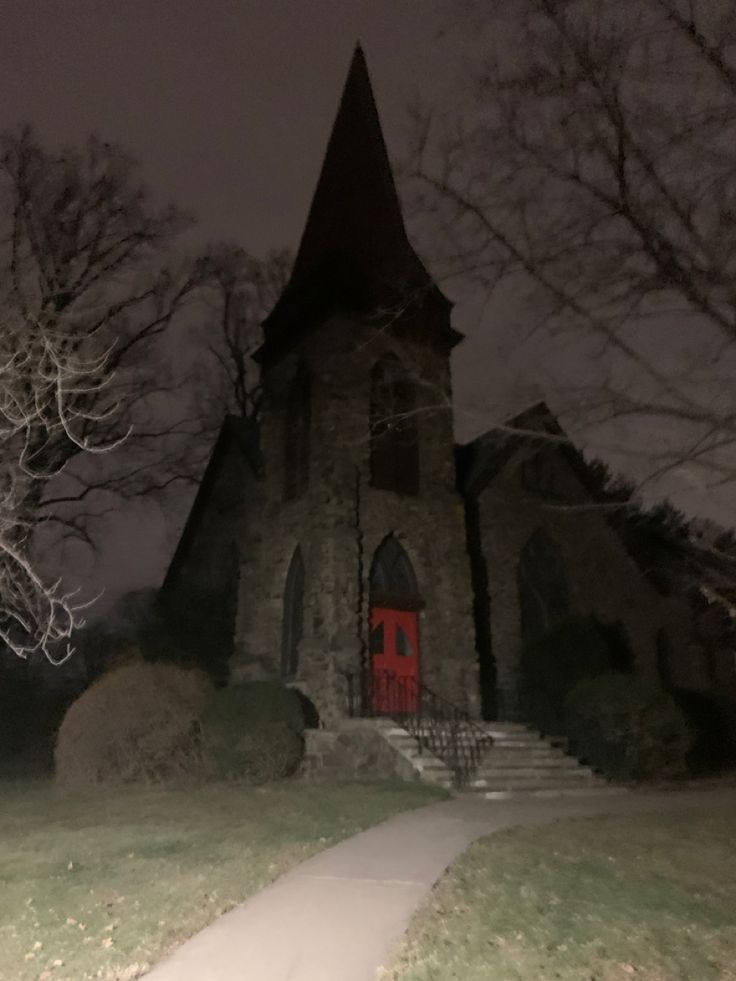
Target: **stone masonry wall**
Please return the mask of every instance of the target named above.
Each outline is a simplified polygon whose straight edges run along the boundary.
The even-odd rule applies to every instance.
[[[671,673],[674,686],[699,689],[705,688],[702,653],[692,641],[691,622],[687,607],[675,598],[662,596],[650,585],[600,512],[584,508],[554,507],[525,487],[520,475],[525,454],[521,450],[479,495],[479,518],[482,549],[486,563],[490,597],[491,638],[496,667],[500,711],[508,717],[516,717],[521,643],[517,568],[522,548],[536,530],[543,527],[561,549],[571,591],[571,612],[576,615],[595,614],[604,621],[624,627],[635,659],[635,668],[647,677],[657,680],[656,641],[658,630],[665,629],[671,655]],[[566,463],[558,462],[576,501],[585,501],[587,496]]]
[[[195,662],[212,674],[217,681],[224,681],[228,678],[229,660],[233,650],[233,635],[238,592],[238,567],[239,529],[244,500],[248,502],[251,519],[257,506],[258,482],[238,446],[233,441],[220,457],[207,497],[207,502],[186,534],[182,552],[176,556],[176,564],[161,595],[163,605],[169,616],[178,647]]]
[[[337,780],[373,781],[398,779],[408,781],[420,779],[410,762],[394,750],[375,728],[362,724],[371,720],[347,720],[335,729],[309,729],[305,731],[305,752],[299,775],[306,781]]]
[[[244,521],[241,538],[242,566],[234,677],[248,677],[279,674],[284,585],[295,546],[300,545],[305,565],[304,633],[300,648],[300,668],[295,683],[314,703],[327,725],[347,711],[347,674],[357,674],[366,657],[370,566],[375,549],[388,534],[395,534],[412,561],[425,607],[420,616],[420,668],[425,684],[474,713],[478,710],[477,666],[473,640],[472,601],[464,533],[463,505],[455,487],[449,366],[447,355],[394,340],[388,332],[336,316],[306,337],[300,346],[266,373],[261,439],[264,461],[263,508],[256,522]],[[369,458],[370,375],[373,363],[390,350],[419,378],[423,409],[419,414],[420,494],[414,498],[370,487]],[[309,370],[311,385],[310,481],[307,492],[298,500],[284,501],[284,413],[286,394],[301,358]]]

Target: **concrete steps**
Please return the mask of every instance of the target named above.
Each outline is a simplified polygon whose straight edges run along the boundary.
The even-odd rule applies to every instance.
[[[482,753],[477,769],[463,788],[463,792],[491,799],[503,799],[516,796],[581,796],[593,794],[622,792],[622,788],[612,787],[591,769],[565,753],[556,740],[543,739],[539,733],[518,723],[482,723],[478,726],[490,737],[488,746]],[[425,744],[420,752],[419,740],[391,719],[376,720],[376,727],[395,752],[401,755],[418,779],[449,789],[453,788],[453,772],[446,762],[430,752]],[[477,728],[469,726],[466,733],[460,733],[460,739],[470,746],[477,742]]]
[[[506,782],[510,780],[519,781],[537,779],[557,780],[562,779],[579,781],[595,778],[595,774],[587,767],[581,765],[568,767],[561,764],[549,767],[545,766],[523,766],[520,761],[519,765],[499,767],[495,765],[490,766],[486,765],[479,767],[473,782],[489,782],[494,779]]]
[[[604,782],[600,785],[581,787],[531,788],[527,789],[474,791],[468,796],[479,797],[488,800],[508,800],[532,798],[576,798],[610,796],[617,796],[628,792],[627,788],[608,784]]]
[[[604,792],[618,793],[621,789],[611,787],[589,767],[583,765],[575,758],[566,754],[556,740],[543,739],[538,732],[517,723],[485,723],[483,727],[493,740],[492,745],[484,752],[476,773],[465,790],[490,799],[500,799],[511,796],[577,796]]]
[[[563,768],[569,766],[569,757],[556,751],[542,751],[530,750],[529,752],[517,753],[501,751],[494,752],[492,758],[494,767],[501,768],[515,768],[519,766],[528,767],[541,767],[547,769],[556,767]]]
[[[453,773],[443,761],[426,750],[420,752],[418,740],[403,728],[388,718],[376,721],[376,728],[393,749],[397,753],[403,757],[410,765],[417,778],[427,783],[447,789],[451,789],[453,785]]]

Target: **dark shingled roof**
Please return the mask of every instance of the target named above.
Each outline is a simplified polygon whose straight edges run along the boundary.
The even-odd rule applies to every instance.
[[[615,504],[614,498],[608,496],[580,451],[572,443],[547,405],[541,401],[508,421],[502,426],[491,430],[469,443],[456,448],[457,482],[460,492],[467,498],[477,498],[523,446],[551,446],[568,465],[592,503]],[[606,521],[621,541],[622,545],[651,585],[663,595],[669,593],[669,588],[652,568],[647,545],[652,540],[651,535],[647,538],[646,527],[637,528],[635,522],[627,520],[627,511],[613,507],[600,511],[601,519]]]
[[[260,477],[262,469],[258,424],[254,421],[231,415],[227,415],[222,425],[173,556],[166,573],[161,589],[165,592],[172,584],[177,571],[187,552],[191,538],[197,528],[210,501],[212,491],[229,448],[235,445],[239,450],[243,459],[256,477]]]
[[[463,494],[476,495],[500,472],[523,445],[542,444],[553,438],[555,444],[578,470],[586,467],[582,457],[569,440],[545,402],[539,402],[509,420],[502,426],[491,430],[472,441],[457,448],[458,485]]]
[[[293,345],[305,330],[337,309],[366,314],[379,309],[403,309],[410,306],[413,314],[437,340],[451,347],[463,337],[449,326],[450,302],[443,296],[408,241],[362,48],[356,47],[290,280],[275,307],[263,324],[264,342],[255,359],[267,364]]]

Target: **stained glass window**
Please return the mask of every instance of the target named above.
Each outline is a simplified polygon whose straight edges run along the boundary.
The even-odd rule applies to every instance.
[[[370,581],[371,602],[374,606],[381,603],[402,607],[407,606],[411,607],[417,603],[419,594],[416,579],[412,565],[404,549],[393,535],[389,535],[379,546],[375,554],[371,568]]]
[[[411,644],[405,632],[401,626],[397,625],[396,628],[396,654],[400,656],[411,656],[414,652]]]
[[[384,623],[380,623],[371,631],[370,638],[370,654],[380,654],[384,653]]]

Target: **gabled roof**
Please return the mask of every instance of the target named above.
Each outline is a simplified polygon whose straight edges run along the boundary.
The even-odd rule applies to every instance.
[[[462,337],[449,326],[450,303],[436,286],[408,240],[363,52],[358,44],[353,57],[290,280],[271,314],[263,321],[264,342],[255,359],[264,363],[292,344],[303,329],[340,308],[368,314],[377,308],[420,307],[423,315],[442,323],[443,340],[451,346]]]
[[[457,449],[458,484],[463,494],[475,496],[501,471],[522,446],[537,445],[552,441],[576,468],[576,472],[585,466],[583,458],[567,437],[556,418],[544,401],[532,406],[507,421],[504,425],[489,431]]]
[[[218,435],[173,556],[165,575],[161,588],[163,593],[172,586],[176,574],[188,551],[190,541],[198,528],[209,505],[215,485],[231,448],[235,447],[240,457],[255,476],[259,477],[262,472],[262,461],[260,452],[258,427],[255,421],[229,415],[225,419]]]
[[[648,528],[646,519],[652,516],[635,508],[631,512],[627,510],[625,497],[617,500],[604,488],[592,469],[564,431],[546,403],[539,402],[495,429],[491,430],[469,443],[456,448],[458,489],[467,499],[477,498],[489,484],[506,466],[522,447],[551,447],[569,467],[592,504],[608,505],[598,513],[619,539],[623,547],[650,584],[661,594],[669,594],[671,584],[651,559],[652,545],[659,546],[661,559],[663,549],[669,549],[668,561],[677,561],[680,546],[671,536],[663,535],[656,539],[656,529]]]

